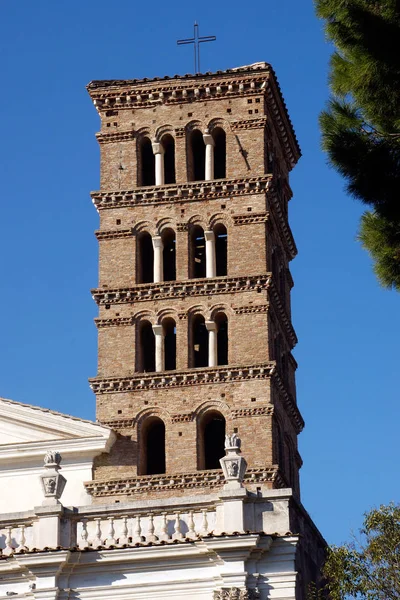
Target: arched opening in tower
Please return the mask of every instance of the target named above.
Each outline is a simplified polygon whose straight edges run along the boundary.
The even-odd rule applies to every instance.
[[[204,316],[200,315],[196,315],[193,319],[192,331],[193,347],[193,354],[192,363],[194,367],[208,367],[208,332],[206,328]]]
[[[190,278],[204,278],[206,275],[206,252],[204,231],[201,226],[194,226],[191,231],[191,235],[190,239],[191,243],[191,269]]]
[[[225,419],[222,414],[216,411],[213,411],[206,414],[202,423],[203,435],[203,461],[202,469],[221,469],[219,460],[225,455],[225,442],[226,424]]]
[[[141,232],[138,238],[138,283],[152,283],[154,275],[153,273],[154,253],[152,239],[151,235],[147,232]]]
[[[189,163],[190,167],[189,172],[189,181],[200,181],[205,180],[205,146],[202,134],[200,130],[196,129],[190,133],[190,148]]]
[[[144,456],[142,462],[143,466],[141,474],[151,475],[158,474],[162,474],[166,472],[165,450],[165,423],[158,417],[148,418],[148,423],[145,422],[142,429],[143,441],[142,448]]]
[[[139,337],[139,348],[140,366],[139,370],[143,372],[155,372],[155,338],[152,326],[150,322],[145,320],[140,322]]]
[[[215,320],[217,327],[217,365],[228,365],[228,321],[227,316],[223,313],[218,313],[215,318]]]
[[[161,142],[165,152],[164,155],[164,166],[165,180],[165,184],[172,184],[176,182],[175,167],[175,143],[174,138],[169,134],[165,134],[162,138]]]
[[[155,159],[152,148],[152,143],[148,137],[144,137],[141,141],[139,146],[140,150],[139,162],[140,166],[140,185],[145,186],[155,185]]]
[[[176,370],[176,323],[172,318],[168,318],[163,321],[164,337],[165,366],[165,370]]]
[[[175,232],[171,229],[167,229],[162,232],[163,250],[163,265],[164,281],[172,281],[176,280],[176,239]]]
[[[220,127],[216,127],[213,131],[212,135],[215,143],[214,152],[214,178],[219,179],[226,178],[226,135],[224,130]]]
[[[216,276],[227,276],[227,229],[223,224],[219,223],[214,227],[215,240],[216,262]]]

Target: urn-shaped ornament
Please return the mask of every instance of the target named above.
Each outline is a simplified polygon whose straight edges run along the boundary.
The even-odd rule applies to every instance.
[[[231,487],[242,487],[242,483],[247,467],[247,462],[240,454],[241,442],[240,438],[235,434],[225,436],[225,448],[226,454],[220,461],[226,482],[231,483]]]
[[[65,488],[66,480],[59,472],[62,458],[59,452],[52,450],[47,452],[44,458],[44,469],[40,477],[44,496],[48,500],[44,500],[44,504],[50,504],[57,503],[61,496]]]

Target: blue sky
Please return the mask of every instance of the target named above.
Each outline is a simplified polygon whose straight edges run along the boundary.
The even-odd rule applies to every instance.
[[[97,284],[97,243],[93,234],[99,220],[88,193],[99,186],[99,151],[94,135],[100,123],[84,87],[90,80],[183,74],[193,71],[192,47],[175,45],[178,38],[192,36],[194,19],[199,21],[201,35],[216,34],[217,42],[202,45],[202,70],[218,70],[264,60],[274,65],[304,155],[290,178],[295,195],[290,205],[290,221],[300,254],[291,264],[295,285],[292,296],[293,320],[300,341],[294,353],[299,365],[297,379],[299,404],[307,425],[300,437],[303,503],[329,542],[340,543],[360,526],[364,510],[399,498],[398,453],[398,424],[400,419],[398,381],[399,294],[379,289],[368,257],[355,239],[362,207],[344,194],[342,180],[329,168],[321,151],[317,117],[327,98],[327,67],[330,51],[310,1],[287,0],[249,3],[204,0],[200,3],[118,0],[72,0],[62,3],[45,0],[0,0],[1,139],[0,152],[1,208],[0,218],[1,296],[0,395],[94,419],[94,398],[86,379],[96,374],[96,307],[88,291]]]

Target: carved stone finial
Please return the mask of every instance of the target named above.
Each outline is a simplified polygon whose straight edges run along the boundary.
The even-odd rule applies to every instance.
[[[238,437],[236,433],[234,433],[231,435],[227,434],[225,437],[225,450],[231,449],[232,448],[236,448],[240,450],[241,446],[241,441],[239,437]]]
[[[45,455],[44,458],[44,464],[46,468],[54,466],[56,468],[60,468],[60,465],[62,458],[61,454],[57,451],[55,450],[48,450]]]
[[[220,462],[226,481],[225,487],[231,489],[242,487],[242,483],[247,467],[247,461],[240,455],[241,441],[235,432],[234,433],[230,435],[228,433],[225,438],[225,446],[226,456],[221,459]]]
[[[43,504],[57,504],[65,488],[66,480],[59,472],[61,468],[60,465],[62,458],[60,453],[55,450],[48,450],[44,457],[44,469],[40,477],[45,498]]]

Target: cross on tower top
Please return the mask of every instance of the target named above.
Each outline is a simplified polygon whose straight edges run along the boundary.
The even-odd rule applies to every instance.
[[[190,44],[194,44],[194,60],[195,74],[200,73],[200,44],[206,42],[211,42],[216,40],[216,36],[199,36],[199,26],[196,21],[194,24],[194,34],[193,38],[178,40],[177,43],[179,45]]]

